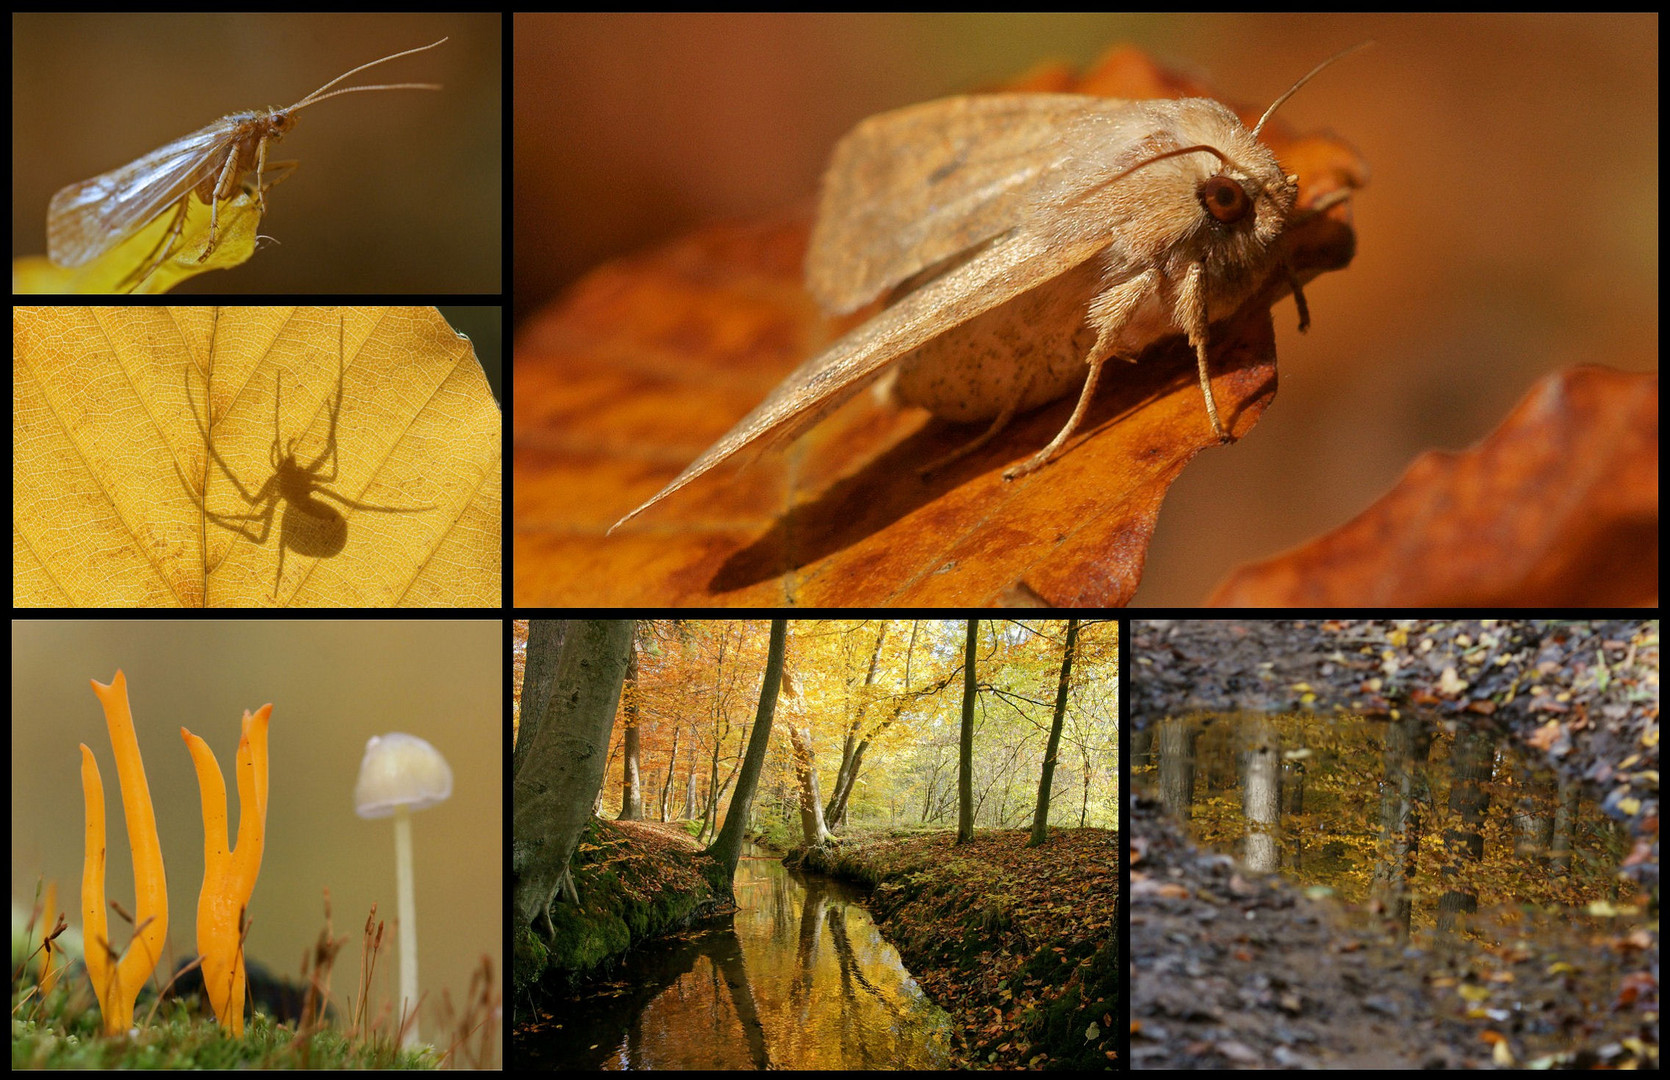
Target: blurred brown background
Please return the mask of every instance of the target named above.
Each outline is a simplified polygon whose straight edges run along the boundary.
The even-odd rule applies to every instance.
[[[1388,488],[1421,450],[1465,447],[1489,432],[1539,376],[1580,362],[1656,371],[1658,340],[1658,16],[1207,17],[843,15],[839,16],[521,16],[516,18],[516,313],[525,319],[593,265],[720,219],[767,217],[810,202],[830,147],[857,119],[892,107],[999,83],[1051,58],[1086,64],[1112,44],[1128,42],[1210,78],[1229,101],[1267,104],[1319,60],[1364,38],[1379,43],[1318,77],[1281,110],[1297,130],[1331,129],[1359,148],[1374,172],[1356,201],[1360,254],[1348,270],[1320,278],[1307,289],[1315,325],[1301,337],[1290,301],[1275,308],[1283,385],[1270,412],[1243,443],[1198,457],[1166,500],[1137,603],[1195,604],[1235,565],[1275,553],[1346,521]]]
[[[13,256],[45,253],[47,204],[59,188],[114,169],[232,112],[291,105],[326,82],[361,64],[449,36],[445,46],[364,71],[342,85],[434,81],[442,91],[389,91],[347,95],[304,108],[290,133],[268,148],[268,161],[299,161],[299,168],[270,192],[260,232],[275,238],[235,271],[201,275],[174,293],[497,293],[502,280],[502,17],[490,15],[271,15],[13,15]]]

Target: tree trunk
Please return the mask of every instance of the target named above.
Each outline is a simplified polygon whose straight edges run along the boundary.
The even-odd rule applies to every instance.
[[[845,825],[848,803],[869,739],[859,739],[879,667],[879,659],[886,637],[888,624],[883,620],[880,626],[862,690],[858,694],[858,705],[844,741],[842,759],[830,800],[824,808],[823,816],[829,829],[839,829]]]
[[[1079,619],[1069,619],[1050,736],[1048,740],[1039,789],[1032,832],[1027,846],[1038,846],[1046,840],[1052,780],[1065,717],[1071,669],[1074,655]]]
[[[673,740],[666,773],[666,778],[660,793],[660,806],[659,819],[663,822],[667,822],[667,809],[671,794],[675,776],[676,760],[680,730],[677,726],[673,728]]]
[[[1459,914],[1477,911],[1477,895],[1469,879],[1484,854],[1482,830],[1490,800],[1489,785],[1493,773],[1494,753],[1492,738],[1488,733],[1463,730],[1457,734],[1451,751],[1452,779],[1448,803],[1454,825],[1444,831],[1444,863],[1439,872],[1447,887],[1437,902],[1436,925],[1441,932],[1453,929]]]
[[[810,731],[791,723],[789,733],[794,755],[796,773],[800,786],[800,810],[806,846],[810,847],[826,844],[831,839],[823,820],[818,781]]]
[[[727,886],[733,878],[738,864],[752,800],[767,751],[771,726],[781,682],[786,638],[786,619],[773,619],[769,649],[756,718],[741,771],[730,803],[725,822],[712,846],[705,851],[721,865]]]
[[[965,843],[973,839],[972,749],[973,737],[973,720],[976,691],[975,665],[977,638],[977,620],[969,619],[967,623],[964,671],[964,692],[962,706],[959,760],[959,822],[956,844]]]
[[[625,726],[622,782],[623,786],[621,810],[616,820],[642,820],[642,794],[640,776],[640,740],[637,685],[638,666],[637,659],[638,649],[634,641],[625,678],[623,694],[625,704],[623,719]]]
[[[521,718],[513,753],[513,777],[518,774],[527,755],[527,749],[537,738],[539,727],[550,699],[568,620],[530,620],[521,704]]]
[[[691,820],[695,818],[695,808],[697,787],[695,773],[694,752],[688,769],[686,785],[685,802],[683,816],[684,820]]]
[[[531,925],[545,910],[560,887],[581,834],[590,819],[593,800],[602,785],[612,727],[623,684],[635,626],[633,620],[577,620],[569,627],[550,698],[523,766],[514,781],[512,855],[516,912],[522,924]]]

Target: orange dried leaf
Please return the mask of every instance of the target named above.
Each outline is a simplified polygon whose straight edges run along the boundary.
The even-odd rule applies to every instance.
[[[1353,521],[1288,553],[1238,569],[1218,587],[1208,603],[1219,606],[1359,605],[1367,603],[1412,606],[1636,605],[1656,602],[1658,557],[1658,376],[1581,366],[1549,376],[1536,384],[1496,431],[1464,453],[1429,452],[1416,459],[1393,489]]]

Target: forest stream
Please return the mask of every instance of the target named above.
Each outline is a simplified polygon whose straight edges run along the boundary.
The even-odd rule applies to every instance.
[[[926,998],[858,899],[859,891],[825,876],[787,869],[766,848],[746,846],[733,885],[738,907],[735,917],[649,943],[624,958],[611,981],[588,983],[579,996],[547,1007],[556,1022],[517,1039],[517,1057],[526,1066],[559,1070],[626,1069],[928,1069],[945,1067],[951,1028],[947,1015]]]

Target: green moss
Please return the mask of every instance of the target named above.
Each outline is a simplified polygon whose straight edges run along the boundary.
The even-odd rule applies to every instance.
[[[551,915],[556,934],[550,957],[551,966],[575,972],[583,972],[595,967],[614,954],[625,951],[632,939],[627,923],[613,912],[594,912],[559,903],[553,907]]]

